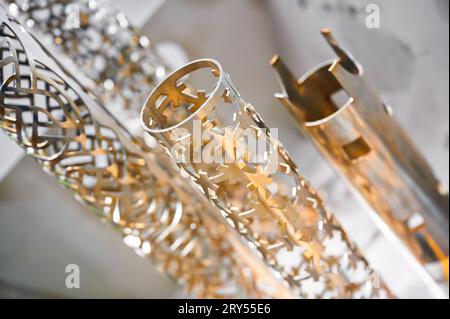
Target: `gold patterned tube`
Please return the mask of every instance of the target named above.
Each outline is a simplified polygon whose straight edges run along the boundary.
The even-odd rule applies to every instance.
[[[271,62],[277,72],[284,92],[276,95],[282,104],[293,114],[301,131],[309,136],[327,160],[352,184],[388,227],[381,227],[395,233],[420,263],[428,269],[437,282],[448,280],[449,228],[449,202],[448,195],[434,175],[428,163],[396,121],[392,114],[392,109],[383,102],[375,88],[365,78],[361,67],[336,41],[329,30],[323,30],[323,34],[339,58],[323,64],[310,71],[298,81],[291,73],[277,55]],[[346,100],[340,104],[332,98],[343,92]],[[442,272],[428,267],[434,263],[441,264]]]
[[[275,130],[269,130],[251,105],[243,100],[227,75],[217,61],[204,59],[192,62],[172,73],[156,87],[150,95],[142,111],[142,119],[145,129],[158,140],[186,174],[190,175],[204,195],[221,211],[222,215],[261,257],[278,275],[298,297],[311,298],[357,298],[390,297],[389,293],[382,282],[378,280],[367,262],[332,215],[326,211],[318,194],[301,175],[286,151],[274,136]],[[213,88],[208,91],[194,89],[191,83],[196,87]]]
[[[83,78],[70,72],[20,24],[8,16],[0,5],[0,127],[31,156],[35,158],[45,171],[54,177],[95,213],[115,227],[122,234],[124,242],[142,256],[150,258],[161,271],[173,277],[193,295],[199,297],[291,297],[290,293],[278,283],[262,262],[253,254],[218,216],[218,211],[195,192],[170,164],[160,152],[149,152],[148,148],[135,138],[80,84]]]

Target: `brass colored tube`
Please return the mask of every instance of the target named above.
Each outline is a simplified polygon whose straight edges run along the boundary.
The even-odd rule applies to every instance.
[[[171,74],[156,87],[150,95],[142,111],[142,119],[145,129],[156,138],[177,163],[192,178],[207,199],[220,209],[224,218],[248,242],[249,246],[257,250],[265,261],[291,289],[296,296],[306,298],[359,298],[390,297],[389,292],[381,281],[375,279],[376,275],[342,228],[330,213],[326,211],[321,199],[316,192],[300,174],[295,164],[275,136],[275,130],[269,130],[251,105],[243,100],[228,76],[216,60],[202,59],[190,63]],[[209,91],[192,89],[191,82],[197,87],[214,87]],[[197,80],[210,80],[203,86],[199,86]],[[214,152],[213,158],[208,157]]]
[[[423,266],[433,263],[441,263],[443,272],[439,274],[431,273],[437,282],[448,279],[449,233],[449,201],[448,194],[434,175],[430,166],[394,118],[390,107],[383,103],[377,91],[363,75],[362,67],[336,42],[329,30],[323,30],[323,35],[338,56],[335,60],[319,65],[297,81],[279,57],[275,56],[271,62],[277,73],[284,92],[276,96],[293,115],[301,131],[311,138],[326,159],[348,180],[386,224],[403,242],[409,250]],[[349,100],[343,105],[339,105],[333,100],[333,96],[344,92]]]

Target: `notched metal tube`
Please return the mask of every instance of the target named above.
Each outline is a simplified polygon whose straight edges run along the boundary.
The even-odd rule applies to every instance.
[[[449,201],[448,194],[433,173],[428,163],[400,126],[392,115],[392,109],[383,102],[375,88],[365,78],[361,67],[336,41],[329,30],[322,30],[324,36],[339,58],[318,66],[310,71],[297,81],[293,75],[279,57],[275,56],[271,62],[277,73],[284,92],[275,96],[294,116],[300,130],[311,138],[323,155],[337,170],[345,176],[395,234],[400,238],[422,265],[437,262],[441,263],[442,273],[432,275],[436,281],[448,280],[449,230]],[[335,96],[344,93],[347,99],[343,105],[336,102]]]

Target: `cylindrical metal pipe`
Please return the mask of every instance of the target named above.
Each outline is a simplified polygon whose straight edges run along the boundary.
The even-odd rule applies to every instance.
[[[388,297],[389,293],[380,280],[374,283],[374,274],[367,262],[332,215],[326,211],[321,199],[316,192],[299,173],[297,167],[277,139],[275,129],[269,130],[253,107],[242,99],[228,76],[217,61],[205,59],[191,62],[170,75],[157,86],[150,95],[142,111],[142,119],[145,129],[158,140],[178,164],[193,180],[206,197],[221,210],[223,216],[247,241],[251,247],[256,248],[268,265],[272,267],[299,297]],[[193,82],[196,88],[213,87],[210,91],[196,90],[189,85]],[[196,85],[202,80],[205,85]]]
[[[423,266],[438,261],[442,266],[443,274],[448,279],[449,223],[449,205],[448,194],[436,178],[427,162],[392,116],[392,109],[381,100],[376,90],[365,78],[361,67],[333,38],[329,30],[324,30],[323,34],[338,56],[335,60],[316,67],[297,81],[277,55],[271,62],[277,72],[284,92],[276,96],[281,102],[294,116],[301,131],[310,137],[324,156],[353,186],[363,197],[384,222],[403,242]],[[340,104],[335,97],[340,94],[344,94],[346,100]],[[442,272],[438,274],[431,272],[436,280],[443,280]]]

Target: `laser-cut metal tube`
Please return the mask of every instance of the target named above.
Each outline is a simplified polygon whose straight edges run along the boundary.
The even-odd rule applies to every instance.
[[[248,242],[250,246],[256,248],[268,265],[274,269],[298,297],[342,298],[361,297],[386,297],[391,295],[380,280],[375,284],[373,271],[338,223],[325,209],[321,199],[305,179],[301,176],[292,160],[267,127],[251,105],[243,100],[227,75],[217,61],[204,59],[191,62],[170,75],[157,86],[150,95],[142,111],[142,119],[145,129],[158,140],[178,164],[194,181],[205,196],[221,210],[223,216]],[[253,148],[247,147],[239,134],[239,129],[245,130],[247,140],[262,138],[268,155],[259,161],[249,160],[257,157]],[[209,77],[208,88],[211,82],[216,84],[210,92],[194,89],[190,85],[196,78],[204,80]],[[206,156],[216,152],[213,159]],[[210,144],[212,138],[218,144]]]
[[[430,273],[437,281],[448,280],[449,226],[449,204],[448,195],[434,175],[430,166],[392,116],[392,109],[383,102],[376,90],[365,78],[361,67],[334,39],[329,30],[323,30],[324,37],[339,57],[334,60],[323,64],[313,69],[297,81],[277,55],[271,62],[277,73],[284,91],[276,96],[293,115],[300,130],[310,137],[324,156],[353,186],[364,198],[385,223],[403,242],[422,265],[437,262],[441,264],[442,273]],[[331,96],[342,91],[350,98],[344,106],[336,105]]]

